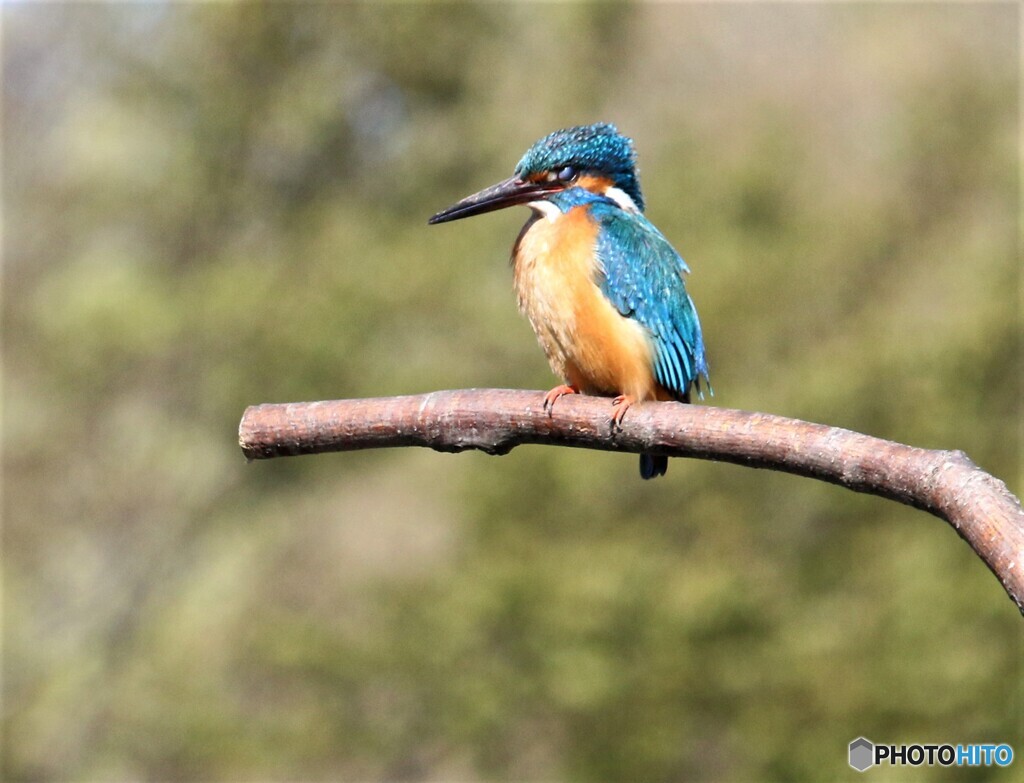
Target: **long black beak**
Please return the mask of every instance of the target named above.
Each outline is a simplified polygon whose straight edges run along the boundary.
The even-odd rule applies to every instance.
[[[559,183],[533,182],[513,177],[465,198],[430,218],[428,224],[436,224],[456,220],[504,208],[509,206],[528,203],[560,190],[564,187]]]

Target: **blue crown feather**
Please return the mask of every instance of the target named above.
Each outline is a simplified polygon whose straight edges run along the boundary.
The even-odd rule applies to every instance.
[[[644,208],[644,201],[640,189],[636,167],[636,154],[631,139],[620,134],[615,126],[607,123],[598,123],[590,125],[573,127],[556,131],[539,140],[526,153],[516,166],[515,174],[520,177],[550,171],[556,171],[569,166],[581,171],[590,171],[610,178],[614,185],[630,197],[641,212]]]

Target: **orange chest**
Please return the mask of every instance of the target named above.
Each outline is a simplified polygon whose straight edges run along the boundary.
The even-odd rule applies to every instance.
[[[520,309],[529,321],[555,373],[585,391],[593,393],[628,393],[640,399],[648,398],[652,392],[650,337],[637,322],[621,316],[597,285],[598,262],[595,255],[597,227],[582,207],[551,220],[545,216],[535,217],[525,226],[516,244],[513,258],[515,285]]]
[[[596,266],[595,253],[597,227],[588,217],[585,209],[578,208],[553,218],[535,215],[524,227],[516,244],[513,257],[515,286],[520,308],[536,329],[539,322],[575,320],[592,297],[601,295],[595,283]]]

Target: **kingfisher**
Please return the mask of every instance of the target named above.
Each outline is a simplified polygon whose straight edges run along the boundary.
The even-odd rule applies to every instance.
[[[526,205],[532,210],[514,245],[511,260],[518,305],[532,327],[555,375],[564,381],[544,395],[543,408],[550,412],[557,399],[567,394],[580,393],[612,397],[611,427],[618,430],[629,406],[646,400],[673,400],[689,404],[692,390],[702,399],[701,377],[711,392],[702,333],[696,308],[685,287],[686,263],[657,228],[645,216],[633,142],[610,124],[599,123],[556,130],[533,144],[518,163],[512,177],[469,196],[429,218],[430,224],[452,221],[516,205]],[[644,480],[666,474],[668,457],[642,453],[639,472]]]

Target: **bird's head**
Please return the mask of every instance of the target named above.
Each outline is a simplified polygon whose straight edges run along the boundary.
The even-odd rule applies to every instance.
[[[600,123],[555,131],[536,142],[519,161],[513,177],[472,195],[435,215],[428,221],[432,224],[455,220],[515,205],[543,201],[572,188],[582,188],[609,198],[624,208],[642,211],[644,206],[636,171],[636,157],[631,140],[620,134],[614,125]]]

